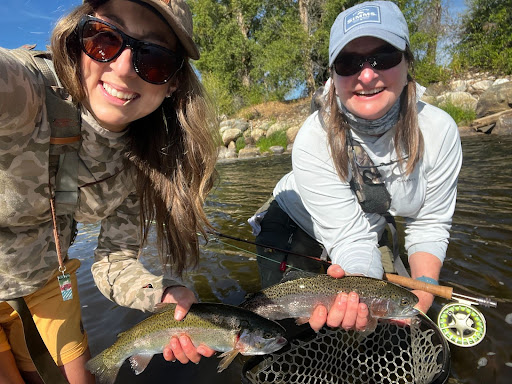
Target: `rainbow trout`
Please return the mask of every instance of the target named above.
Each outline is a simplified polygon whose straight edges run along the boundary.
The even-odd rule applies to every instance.
[[[218,367],[218,373],[228,367],[238,353],[245,355],[260,355],[275,352],[285,345],[287,341],[283,336],[285,330],[281,325],[251,312],[231,305],[212,303],[194,303],[182,321],[175,321],[174,316],[175,304],[165,304],[158,307],[159,312],[151,316],[119,335],[115,343],[87,362],[86,368],[98,377],[100,383],[106,383],[110,384],[114,382],[121,366],[126,358],[130,358],[131,366],[137,375],[143,372],[154,354],[161,353],[172,337],[184,334],[188,335],[195,346],[202,344],[206,345],[212,349],[224,353],[220,355],[222,359]]]
[[[375,329],[378,319],[385,319],[408,318],[416,315],[420,312],[413,307],[417,304],[418,299],[413,293],[406,289],[390,282],[368,277],[358,276],[349,276],[339,279],[333,278],[326,274],[315,275],[309,274],[305,278],[303,274],[299,274],[292,272],[287,275],[283,281],[267,288],[249,297],[240,307],[250,310],[266,318],[273,320],[279,320],[287,318],[295,318],[299,324],[307,322],[316,306],[322,304],[329,310],[339,292],[357,292],[361,301],[369,307],[370,320],[366,329],[371,330]]]

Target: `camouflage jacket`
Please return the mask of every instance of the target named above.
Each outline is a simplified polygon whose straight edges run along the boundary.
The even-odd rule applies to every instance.
[[[30,71],[7,50],[0,48],[0,301],[30,294],[43,286],[58,267],[58,259],[54,240],[50,204],[49,180],[54,184],[54,172],[49,165],[50,130],[45,102],[44,82],[41,74]],[[97,248],[94,255],[95,261],[91,268],[96,285],[103,294],[120,305],[150,311],[160,300],[165,287],[177,285],[175,281],[151,273],[137,260],[141,246],[139,204],[130,170],[124,168],[123,156],[127,143],[126,133],[116,133],[103,129],[86,109],[82,107],[81,118],[81,131],[82,141],[79,153],[79,168],[78,172],[79,200],[73,218],[78,222],[87,224],[101,222]],[[66,256],[71,234],[71,216],[58,216],[58,222],[62,253]]]

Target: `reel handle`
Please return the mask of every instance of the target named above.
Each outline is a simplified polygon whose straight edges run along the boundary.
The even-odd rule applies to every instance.
[[[448,299],[452,299],[453,292],[453,288],[451,287],[435,285],[427,283],[407,277],[401,276],[399,275],[386,273],[385,278],[389,281],[407,288],[421,290],[435,295],[441,297]]]

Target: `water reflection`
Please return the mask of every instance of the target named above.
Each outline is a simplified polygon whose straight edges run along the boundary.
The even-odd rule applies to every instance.
[[[452,228],[452,237],[441,276],[441,284],[454,286],[454,292],[480,296],[492,296],[498,299],[498,309],[479,308],[487,319],[487,337],[478,345],[469,349],[451,346],[452,368],[450,383],[508,383],[512,374],[512,341],[511,324],[504,321],[507,315],[511,316],[512,238],[512,137],[481,136],[463,138],[464,161],[459,181],[458,200]],[[246,220],[268,199],[276,182],[291,168],[290,156],[237,161],[218,165],[220,180],[207,202],[207,213],[218,231],[238,238],[254,240]],[[222,238],[217,241],[213,239],[203,249],[201,264],[198,270],[188,276],[185,282],[196,289],[202,301],[223,302],[233,304],[239,304],[246,294],[259,289],[254,246]],[[71,256],[81,258],[83,265],[78,274],[85,322],[93,355],[112,344],[116,334],[148,315],[119,307],[105,299],[93,285],[90,268],[98,230],[97,226],[83,226],[71,251]],[[216,373],[217,358],[203,359],[199,366],[166,363],[161,356],[156,356],[146,371],[136,378],[125,363],[121,371],[117,383],[141,383],[150,382],[197,383],[240,383],[240,361],[236,361],[229,369],[220,374]],[[145,250],[143,261],[152,269],[160,269],[147,255],[155,254],[151,246]],[[432,314],[448,301],[436,299]]]

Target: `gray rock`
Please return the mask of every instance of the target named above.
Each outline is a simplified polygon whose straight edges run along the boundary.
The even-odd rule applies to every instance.
[[[225,147],[225,146],[222,146],[218,147],[218,154],[217,158],[220,159],[225,159],[226,157],[227,151],[228,153],[228,148]]]
[[[222,133],[222,139],[223,143],[227,146],[231,141],[236,141],[236,139],[242,135],[242,131],[240,129],[236,128],[229,128]]]
[[[260,152],[259,148],[250,146],[244,148],[239,151],[238,156],[240,158],[245,158],[258,157],[261,155]]]
[[[283,147],[278,145],[279,146],[271,146],[269,149],[270,152],[274,154],[282,154],[284,153],[284,149]]]
[[[510,114],[503,115],[499,117],[496,123],[496,125],[492,131],[493,134],[502,135],[511,135],[512,133],[512,113]]]
[[[275,133],[282,131],[287,129],[287,125],[286,125],[282,123],[278,122],[269,127],[269,128],[266,133],[267,138],[268,137]]]
[[[494,82],[493,80],[480,80],[482,81],[478,81],[472,84],[471,88],[474,92],[479,93],[481,94],[492,86]]]
[[[298,125],[288,129],[286,132],[287,140],[288,143],[293,143],[300,129],[300,126]]]
[[[478,102],[478,100],[469,93],[465,92],[448,92],[444,94],[437,97],[436,101],[441,105],[446,102],[450,102],[454,105],[459,107],[466,108],[474,110]]]
[[[491,87],[481,95],[478,101],[476,108],[476,113],[478,117],[482,117],[503,111],[511,108],[512,104],[512,82],[507,82]]]

